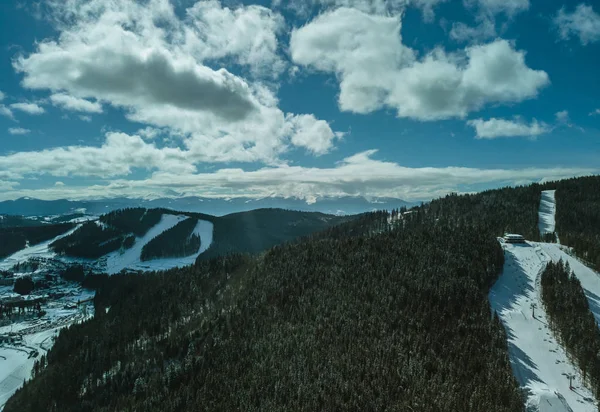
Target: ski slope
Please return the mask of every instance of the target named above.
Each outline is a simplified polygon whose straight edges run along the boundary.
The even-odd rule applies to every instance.
[[[59,239],[68,236],[78,229],[82,225],[80,224],[67,232],[52,239],[33,246],[29,246],[11,255],[0,261],[0,270],[7,270],[13,267],[16,263],[28,261],[31,258],[52,258],[56,256],[56,253],[49,248],[50,244]]]
[[[556,210],[555,195],[556,190],[545,190],[547,191],[542,191],[541,195],[540,206],[538,216],[538,225],[540,234],[551,233],[555,232],[555,214]]]
[[[520,384],[527,392],[527,412],[588,412],[597,411],[596,402],[593,395],[582,383],[579,371],[568,359],[565,351],[557,342],[548,326],[548,322],[541,299],[541,273],[552,257],[545,252],[546,244],[530,242],[522,245],[514,244],[502,244],[505,254],[505,263],[502,275],[490,291],[489,298],[492,309],[497,312],[507,332],[509,353],[512,367],[515,375]],[[574,375],[573,390],[569,389],[568,374]],[[535,318],[533,311],[532,304],[535,304]]]
[[[151,229],[142,238],[137,238],[132,248],[122,251],[113,252],[106,257],[106,272],[109,274],[115,274],[120,272],[125,269],[131,270],[150,271],[164,270],[193,264],[198,256],[211,246],[213,239],[213,223],[199,219],[193,233],[200,235],[201,241],[201,245],[197,253],[186,257],[176,258],[157,259],[143,262],[140,259],[142,248],[155,237],[179,223],[187,218],[187,216],[166,214],[163,214],[159,223]]]

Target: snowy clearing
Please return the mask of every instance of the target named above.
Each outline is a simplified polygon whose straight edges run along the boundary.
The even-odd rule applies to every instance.
[[[522,387],[527,390],[527,412],[586,412],[597,411],[596,402],[591,392],[583,386],[578,368],[571,364],[564,350],[557,342],[548,326],[548,322],[541,299],[541,274],[547,263],[552,258],[544,252],[547,245],[531,242],[521,245],[503,244],[505,255],[505,263],[502,275],[490,291],[489,298],[492,309],[497,312],[505,327],[507,334],[509,353],[514,374]],[[573,390],[569,389],[568,373],[574,375]]]
[[[67,236],[71,234],[82,225],[78,225],[67,232],[52,239],[33,246],[27,247],[11,255],[0,261],[0,270],[7,270],[13,267],[17,263],[24,262],[32,258],[52,258],[56,256],[56,253],[49,248],[50,244],[59,239]]]
[[[112,274],[118,273],[124,269],[147,271],[164,270],[193,264],[198,256],[209,248],[213,240],[213,223],[199,219],[193,233],[199,235],[201,239],[201,245],[197,253],[186,257],[176,258],[157,259],[144,262],[140,260],[141,251],[144,245],[146,244],[156,236],[174,226],[181,221],[187,219],[187,216],[165,214],[162,216],[161,221],[148,232],[144,237],[136,239],[134,246],[121,254],[119,251],[109,254],[106,259],[106,269],[107,273]]]
[[[556,210],[555,195],[556,190],[545,190],[547,191],[542,191],[541,195],[540,206],[538,216],[538,225],[540,234],[551,233],[555,232],[555,214]]]

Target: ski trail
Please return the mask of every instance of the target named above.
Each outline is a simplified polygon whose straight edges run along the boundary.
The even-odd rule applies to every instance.
[[[540,206],[538,214],[538,226],[540,234],[543,235],[547,233],[552,233],[556,231],[556,227],[555,216],[556,211],[555,190],[545,190],[547,191],[542,191],[541,195]]]
[[[595,399],[591,392],[583,385],[578,368],[569,361],[565,351],[558,343],[547,325],[548,321],[541,299],[541,274],[550,258],[544,251],[542,244],[530,242],[522,245],[503,244],[505,255],[505,263],[502,274],[489,293],[489,299],[492,310],[497,312],[506,330],[511,363],[515,376],[527,394],[527,412],[586,412],[597,411]],[[568,374],[575,376],[572,391],[569,387]]]

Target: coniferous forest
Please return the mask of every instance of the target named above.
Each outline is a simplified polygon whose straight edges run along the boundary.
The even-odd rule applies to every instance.
[[[600,395],[600,360],[598,356],[600,352],[600,333],[595,319],[591,311],[583,289],[577,277],[573,275],[568,265],[561,261],[557,263],[549,263],[542,274],[541,282],[542,286],[542,299],[549,318],[550,327],[560,339],[561,343],[581,370],[583,377],[596,396]]]
[[[171,228],[158,235],[150,241],[142,248],[141,255],[141,260],[145,261],[153,259],[169,257],[182,257],[191,255],[199,251],[201,240],[199,235],[193,233],[198,221],[193,218],[189,218],[180,222]]]
[[[573,247],[578,257],[583,258],[595,271],[600,271],[600,176],[583,177],[550,183],[551,188],[556,188],[556,201],[557,205],[556,218],[556,227],[561,243]]]
[[[50,352],[35,367],[36,376],[9,400],[4,411],[107,411],[122,410],[167,411],[204,410],[285,411],[289,410],[522,411],[524,399],[510,367],[505,332],[497,316],[491,313],[486,295],[501,271],[504,257],[496,238],[507,232],[521,233],[529,239],[538,240],[537,219],[541,190],[553,188],[554,183],[489,191],[472,195],[450,195],[412,209],[369,213],[273,248],[259,255],[232,254],[211,258],[201,255],[194,266],[145,275],[87,276],[82,283],[97,289],[95,318],[62,331]],[[560,333],[561,316],[567,313],[578,320],[568,340],[589,381],[597,388],[595,360],[597,327],[575,282],[550,265],[543,286],[547,309]],[[244,230],[256,223],[269,229],[266,210],[244,219]],[[570,233],[560,219],[561,205],[556,219],[559,235]],[[215,219],[215,236],[224,236],[224,222]],[[585,219],[593,220],[593,204]]]
[[[534,232],[538,216],[518,211],[535,207],[540,198],[529,194],[532,188],[519,188],[468,196],[449,196],[401,215],[389,225],[389,213],[373,213],[297,241],[278,246],[261,255],[233,255],[207,260],[199,259],[195,266],[144,276],[120,275],[98,279],[95,319],[63,331],[34,378],[7,403],[5,411],[61,410],[66,411],[160,410],[165,411],[198,410],[318,410],[523,411],[523,398],[510,368],[505,333],[497,317],[490,313],[487,294],[503,266],[503,252],[495,238],[506,230]],[[525,199],[519,204],[513,200],[515,195]]]
[[[101,225],[96,222],[86,222],[70,235],[59,239],[51,243],[50,247],[57,253],[66,255],[92,259],[98,258],[127,245],[131,246],[133,242],[127,239],[133,236],[126,234],[121,231],[109,226]]]

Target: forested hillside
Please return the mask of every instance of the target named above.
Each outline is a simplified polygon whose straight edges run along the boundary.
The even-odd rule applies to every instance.
[[[133,246],[134,236],[111,227],[98,224],[95,222],[87,222],[70,235],[52,242],[50,246],[56,253],[71,256],[93,259],[97,258],[123,247],[127,248]]]
[[[542,286],[542,298],[545,308],[550,320],[550,327],[560,338],[562,344],[581,370],[584,379],[596,396],[600,396],[600,360],[597,356],[600,352],[600,334],[594,317],[591,311],[583,289],[578,279],[571,272],[569,266],[561,261],[557,263],[549,263],[542,274],[541,282]]]
[[[199,235],[193,233],[193,232],[199,220],[193,218],[189,218],[182,221],[154,238],[144,246],[141,252],[141,260],[145,261],[158,258],[175,257],[180,257],[192,255],[198,251],[201,244],[201,240]]]
[[[0,258],[6,257],[26,247],[27,243],[32,246],[56,237],[71,229],[76,225],[68,223],[62,223],[64,224],[31,226],[23,227],[10,227],[0,228]]]
[[[132,208],[126,208],[109,213],[101,216],[99,220],[103,223],[124,233],[130,233],[140,237],[147,233],[152,227],[159,223],[164,210],[158,209]]]
[[[96,318],[62,332],[34,380],[26,384],[6,405],[6,412],[48,410],[83,411],[143,410],[148,411],[215,410],[273,411],[296,410],[501,411],[512,412],[523,410],[523,397],[512,374],[508,358],[505,333],[497,317],[490,313],[487,294],[503,266],[503,253],[495,237],[508,230],[534,234],[537,227],[536,209],[540,190],[527,187],[467,196],[449,196],[400,215],[390,226],[387,213],[375,213],[299,241],[275,247],[261,256],[236,255],[198,262],[195,266],[142,277],[123,275],[97,279]]]
[[[556,188],[556,201],[557,205],[556,220],[556,227],[561,243],[573,247],[578,256],[587,261],[595,270],[600,271],[600,176],[592,176],[549,183],[549,188]]]

